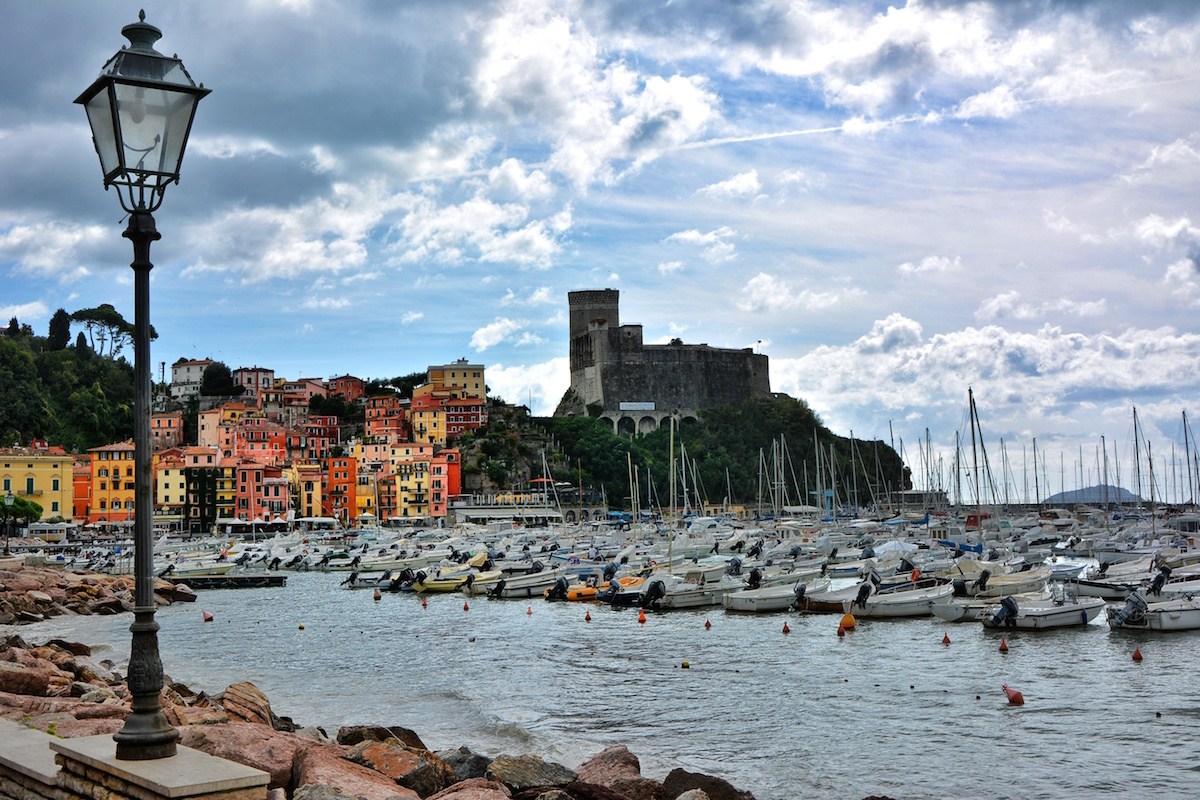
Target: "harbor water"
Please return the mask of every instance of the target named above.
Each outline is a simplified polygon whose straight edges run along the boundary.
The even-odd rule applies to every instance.
[[[605,747],[623,743],[641,759],[643,774],[660,780],[674,767],[717,775],[760,798],[941,798],[1200,797],[1200,766],[1194,744],[1200,736],[1200,701],[1196,690],[1200,635],[1110,632],[1102,619],[1082,628],[1042,632],[986,632],[978,623],[949,625],[934,619],[860,621],[857,630],[839,638],[837,616],[786,614],[735,616],[718,609],[648,614],[640,625],[637,611],[587,604],[483,599],[438,595],[386,594],[377,602],[370,591],[339,589],[343,574],[298,573],[283,588],[203,591],[198,602],[161,608],[157,616],[164,669],[171,679],[213,694],[235,681],[249,680],[266,692],[276,713],[331,732],[344,724],[377,723],[412,727],[433,750],[467,745],[488,755],[532,752],[573,767]],[[56,637],[85,642],[125,671],[131,615],[107,617],[60,617],[33,625],[2,628],[35,644]],[[1003,683],[1023,691],[1025,706],[1008,705]],[[201,609],[214,613],[214,622],[204,623]]]

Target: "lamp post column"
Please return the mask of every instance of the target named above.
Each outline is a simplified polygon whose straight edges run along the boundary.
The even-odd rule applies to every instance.
[[[163,685],[163,671],[157,639],[158,625],[154,620],[152,513],[152,462],[150,442],[150,333],[149,310],[150,244],[160,238],[151,212],[140,209],[131,213],[124,237],[130,239],[134,248],[135,296],[134,347],[135,351],[135,392],[134,469],[135,491],[134,527],[135,620],[130,628],[132,639],[128,673],[128,687],[132,697],[131,714],[126,718],[124,727],[114,735],[118,759],[145,760],[169,757],[175,754],[179,732],[169,725],[160,707],[160,695]]]

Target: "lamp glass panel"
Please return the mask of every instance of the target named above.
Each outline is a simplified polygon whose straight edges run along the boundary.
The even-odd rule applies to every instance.
[[[85,107],[95,144],[102,166],[103,173],[107,176],[120,166],[119,156],[117,147],[108,90],[106,89],[98,92],[87,102]]]

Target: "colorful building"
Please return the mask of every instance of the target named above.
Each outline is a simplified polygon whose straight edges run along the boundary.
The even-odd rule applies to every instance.
[[[352,403],[363,397],[365,392],[365,382],[361,379],[348,375],[344,375],[328,380],[327,385],[328,396],[341,396],[346,403]]]
[[[352,517],[357,515],[357,460],[347,456],[326,459],[325,465],[323,494],[324,498],[323,515],[338,518],[343,524],[349,525]]]
[[[42,506],[41,520],[56,517],[71,520],[74,515],[74,458],[59,446],[49,446],[44,442],[35,442],[29,447],[18,447],[0,450],[0,495],[12,494]]]
[[[366,400],[365,411],[365,435],[369,438],[393,435],[402,438],[408,438],[407,416],[401,399],[394,394],[372,396]]]
[[[440,366],[428,366],[427,371],[427,383],[435,387],[452,390],[454,398],[474,397],[482,400],[486,399],[485,369],[483,365],[469,363],[464,359],[460,359],[452,364]]]
[[[90,449],[91,463],[91,502],[88,509],[87,522],[124,522],[133,520],[135,496],[134,457],[134,445],[131,440]]]
[[[151,432],[152,452],[156,453],[179,446],[183,440],[183,412],[154,413],[151,418]]]
[[[182,400],[199,395],[203,374],[206,368],[213,363],[211,359],[206,358],[198,360],[181,360],[172,365],[170,393],[173,399]]]
[[[262,392],[274,389],[274,370],[254,366],[252,367],[240,367],[232,372],[232,380],[234,384],[245,388],[245,396],[253,399],[256,404],[260,404]]]

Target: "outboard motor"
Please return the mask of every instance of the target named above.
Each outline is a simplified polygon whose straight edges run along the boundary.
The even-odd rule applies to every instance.
[[[547,600],[566,600],[569,583],[567,577],[559,577],[552,588],[545,595]]]
[[[1011,596],[1005,596],[1000,604],[1000,608],[996,614],[990,619],[990,627],[999,627],[1003,626],[1011,628],[1015,627],[1016,623],[1016,619],[1019,609],[1016,600]]]
[[[833,561],[836,557],[838,553],[839,548],[833,547],[828,556],[828,561]],[[795,549],[799,549],[798,547]]]
[[[756,567],[751,570],[749,574],[748,588],[752,590],[760,588],[763,575],[762,571]]]
[[[615,562],[611,562],[604,567],[602,574],[604,582],[611,582],[615,577],[618,570],[618,566]]]
[[[175,568],[174,564],[169,564],[164,570],[157,574],[156,578],[163,578],[167,575],[174,572]]]
[[[268,570],[278,570],[281,566],[282,562],[280,557],[276,555],[270,562],[268,566]]]
[[[467,594],[471,593],[476,577],[474,572],[468,574],[467,578],[464,585]]]
[[[740,576],[742,573],[742,560],[738,557],[732,557],[727,566],[726,574],[733,576]]]
[[[953,596],[959,598],[968,596],[966,584],[965,580],[961,579],[956,579],[952,581],[953,591]]]
[[[492,588],[488,590],[487,597],[496,598],[501,597],[506,585],[506,579],[501,579],[494,584]]]
[[[861,608],[865,607],[865,601],[871,596],[872,590],[872,584],[868,581],[864,581],[859,587],[853,605]]]
[[[361,555],[355,555],[350,564],[352,568],[356,567],[360,564],[361,560]]]
[[[868,544],[862,548],[860,557],[863,559],[869,559],[875,557],[875,552],[872,546]]]
[[[1124,608],[1117,612],[1113,618],[1116,623],[1120,625],[1140,622],[1143,620],[1148,607],[1147,601],[1135,591],[1128,597]]]
[[[1161,590],[1169,578],[1172,573],[1172,569],[1168,565],[1163,565],[1158,573],[1153,580],[1149,589],[1150,594],[1156,596],[1161,595]]]
[[[986,590],[987,582],[991,574],[990,570],[983,570],[974,584],[977,591],[982,591]]]
[[[356,580],[358,576],[358,571],[352,571],[347,579],[342,582],[338,585],[346,586],[347,585],[352,585]]]
[[[660,579],[651,582],[641,593],[639,597],[638,604],[642,607],[656,608],[658,603],[666,594],[665,582]]]
[[[544,570],[545,566],[543,562],[539,560],[532,562],[529,574],[534,574],[539,573]]]
[[[761,557],[763,550],[763,544],[762,540],[759,540],[751,547],[747,554],[752,558],[757,558]]]
[[[997,561],[999,558],[999,552],[993,547],[988,549],[985,560],[990,561]]]
[[[719,553],[719,548],[720,544],[719,542],[715,542],[713,547],[709,553],[714,555]]]
[[[251,556],[252,555],[248,552],[240,556],[234,563],[240,566],[243,566],[249,562]]]
[[[489,556],[484,562],[481,567],[481,571],[491,571],[495,569],[495,563]]]
[[[790,607],[794,610],[802,610],[804,605],[806,590],[806,584],[801,582],[796,585],[794,592],[794,597]]]
[[[731,552],[736,552],[741,553],[745,546],[745,539],[738,539],[730,548]]]
[[[1100,565],[1097,574],[1099,577],[1103,577],[1106,575],[1109,568],[1112,562],[1105,562]]]

